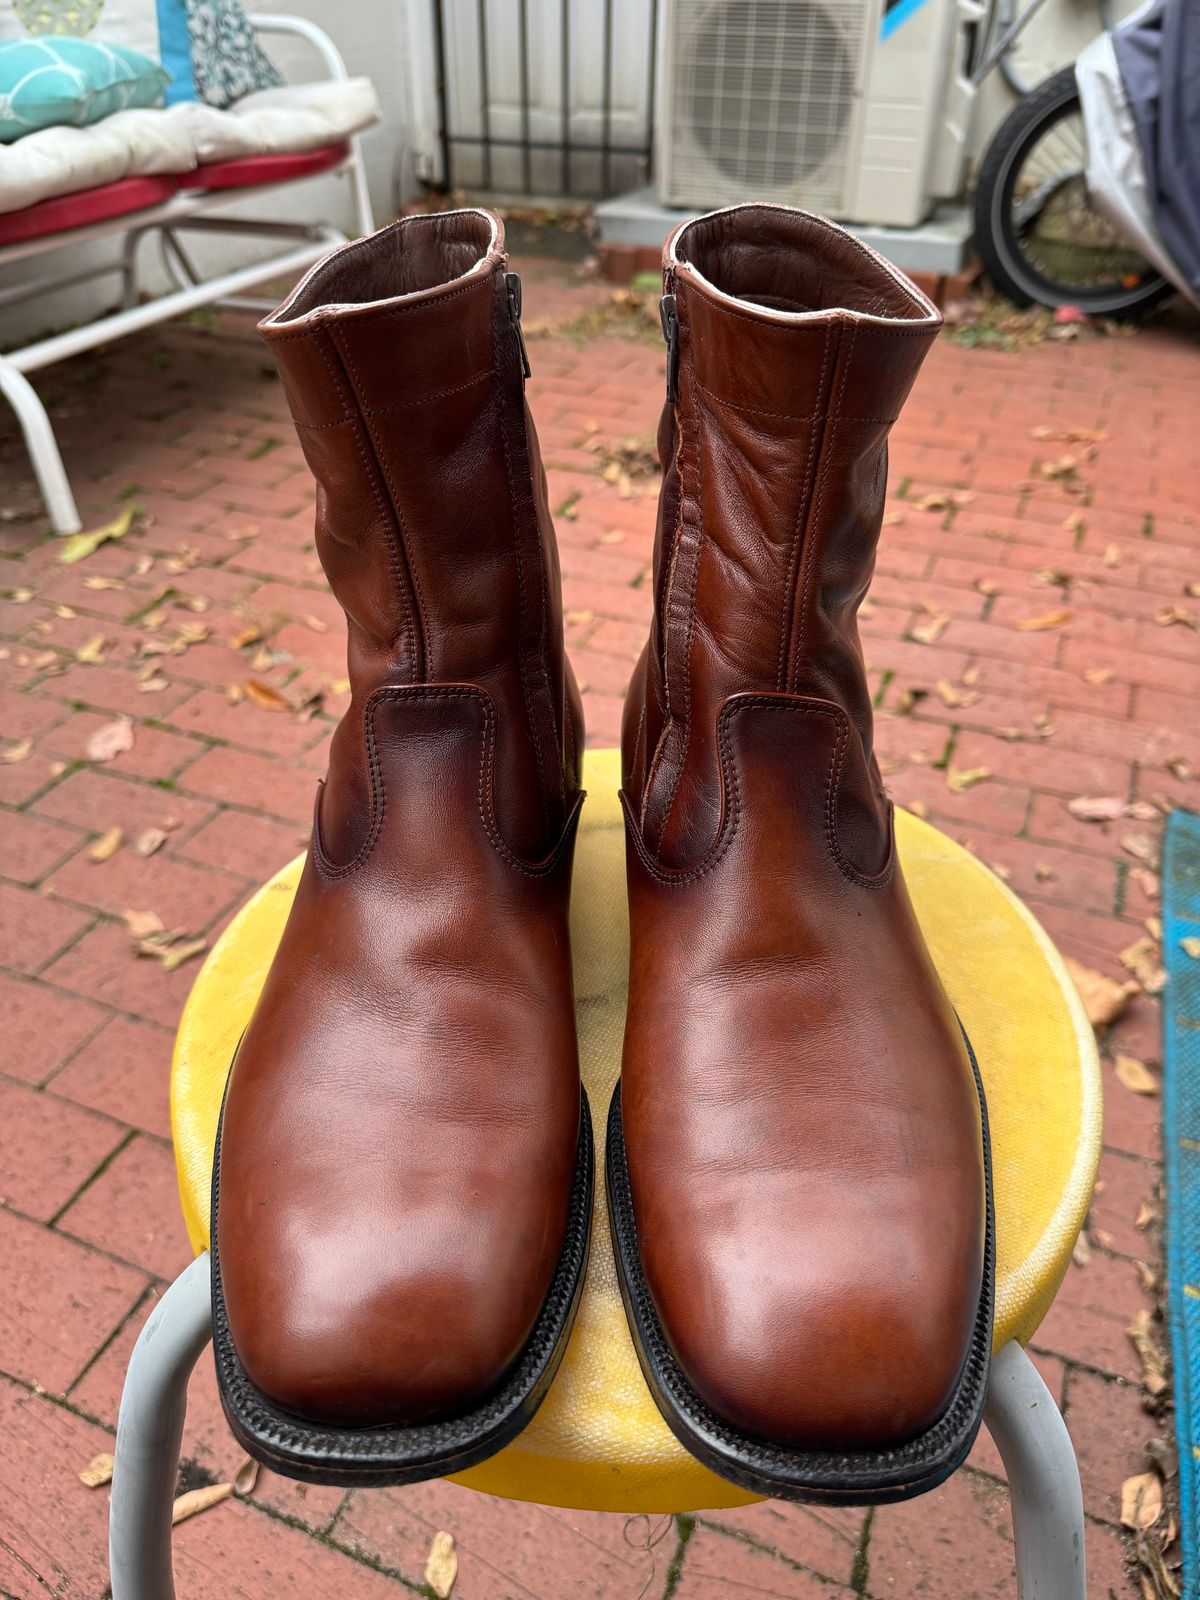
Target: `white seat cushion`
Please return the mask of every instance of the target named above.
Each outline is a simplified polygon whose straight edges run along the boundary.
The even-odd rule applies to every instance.
[[[291,85],[254,92],[224,111],[192,100],[163,109],[121,111],[87,128],[53,127],[36,132],[0,149],[0,213],[21,209],[45,199],[89,189],[127,177],[188,173],[200,164],[267,154],[301,153],[344,139],[379,119],[380,111],[373,87],[367,77]]]

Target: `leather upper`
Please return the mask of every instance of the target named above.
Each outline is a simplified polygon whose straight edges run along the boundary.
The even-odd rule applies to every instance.
[[[687,224],[667,243],[663,274],[678,315],[678,389],[659,430],[665,472],[655,553],[655,623],[627,700],[623,743],[631,928],[630,994],[622,1075],[623,1132],[643,1267],[665,1333],[690,1384],[722,1419],[754,1436],[807,1449],[882,1448],[928,1428],[946,1408],[964,1363],[981,1292],[985,1211],[980,1105],[957,1021],[927,954],[894,853],[889,807],[872,753],[871,706],[854,615],[870,581],[883,508],[887,435],[940,324],[935,308],[885,263],[831,223],[781,208],[750,205]]]
[[[563,658],[558,571],[537,443],[524,401],[520,346],[506,281],[501,224],[488,212],[410,218],[327,257],[261,327],[278,363],[317,488],[317,552],[348,619],[352,704],[336,732],[303,877],[262,995],[235,1060],[222,1121],[217,1242],[230,1333],[245,1373],[273,1402],[306,1418],[349,1426],[414,1422],[456,1414],[493,1390],[520,1353],[543,1305],[563,1246],[581,1121],[567,916],[582,734],[578,697]]]

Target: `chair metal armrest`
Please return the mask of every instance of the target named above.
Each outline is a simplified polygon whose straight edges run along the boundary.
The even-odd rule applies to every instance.
[[[286,34],[301,38],[311,45],[324,63],[332,80],[346,81],[350,76],[340,52],[327,34],[313,22],[297,16],[278,14],[250,13],[247,19],[258,34]]]

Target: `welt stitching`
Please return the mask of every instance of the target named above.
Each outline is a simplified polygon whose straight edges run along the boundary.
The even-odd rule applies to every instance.
[[[857,335],[857,326],[851,329],[849,344],[842,359],[842,367],[833,416],[822,436],[822,447],[824,454],[815,502],[809,522],[809,537],[805,540],[804,575],[798,618],[796,624],[795,654],[798,658],[804,640],[806,611],[814,571],[817,565],[815,546],[820,536],[820,513],[829,476],[834,434],[840,417],[841,404],[847,378],[852,362]]]
[[[394,516],[389,514],[380,489],[377,470],[373,469],[372,459],[363,440],[359,419],[353,413],[343,375],[339,373],[322,334],[313,342],[346,409],[346,420],[351,423],[351,432],[385,530],[385,542],[405,621],[405,647],[412,676],[417,677],[417,646],[415,624],[410,601],[408,581],[396,546]],[[336,349],[331,333],[328,341]]]
[[[809,495],[815,461],[817,431],[814,425],[809,437],[805,468],[793,531],[784,591],[784,600],[777,665],[776,687],[781,690],[784,686],[788,663],[787,659],[793,622],[793,590],[802,538],[801,523],[804,517]],[[824,397],[829,357],[832,324],[826,324],[822,360],[817,390],[818,397]]]
[[[420,641],[422,656],[426,654],[428,642],[428,632],[424,598],[419,573],[415,564],[404,519],[400,509],[400,498],[384,453],[379,448],[373,430],[367,427],[372,440],[373,452],[387,487],[393,511],[392,524],[403,546],[407,575],[412,588],[420,629]],[[348,348],[344,348],[334,340],[349,371],[356,401],[363,392],[358,371]],[[418,676],[416,669],[416,652],[414,648],[414,677]],[[430,670],[430,663],[427,659],[423,661],[426,671]]]

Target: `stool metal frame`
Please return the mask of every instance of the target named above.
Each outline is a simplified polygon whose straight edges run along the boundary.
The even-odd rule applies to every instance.
[[[171,1551],[172,1515],[189,1377],[212,1333],[209,1256],[205,1251],[181,1274],[152,1312],[138,1340],[128,1368],[120,1409],[110,1512],[110,1561],[112,1600],[174,1600]],[[984,1420],[1003,1461],[1010,1486],[1019,1600],[1086,1600],[1083,1508],[1078,1466],[1063,1419],[1033,1363],[1019,1345],[1010,1342],[994,1357]]]

